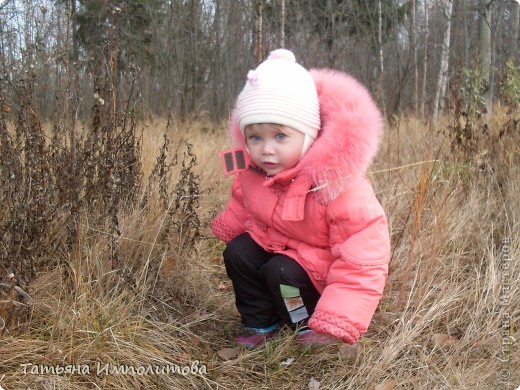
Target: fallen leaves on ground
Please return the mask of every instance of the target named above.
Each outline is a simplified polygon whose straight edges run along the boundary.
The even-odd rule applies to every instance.
[[[280,366],[288,366],[292,364],[294,362],[295,358],[293,357],[289,357],[289,358],[285,360],[280,363]]]
[[[439,334],[435,334],[432,336],[432,340],[435,344],[435,345],[440,347],[452,345],[458,341],[458,338],[447,334],[443,334],[437,333]]]
[[[340,346],[339,351],[341,355],[342,356],[346,358],[347,360],[352,361],[356,360],[360,350],[359,345],[357,343],[353,345],[347,344],[346,345],[345,343]]]
[[[220,350],[217,353],[218,356],[225,360],[231,360],[239,356],[239,352],[238,348],[224,348]]]
[[[392,390],[397,385],[397,381],[395,380],[390,380],[383,383],[376,386],[375,386],[374,390]]]
[[[218,289],[221,290],[227,290],[232,288],[232,286],[231,282],[227,281],[223,281],[218,284]]]
[[[309,382],[308,386],[309,390],[319,390],[320,386],[320,382],[318,381],[313,377],[312,377]]]

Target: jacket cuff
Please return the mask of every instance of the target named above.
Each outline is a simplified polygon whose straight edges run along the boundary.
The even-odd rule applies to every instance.
[[[227,243],[233,239],[236,235],[232,230],[223,220],[222,215],[219,215],[212,221],[211,228],[215,236],[222,241]]]
[[[349,323],[349,322],[326,313],[322,311],[316,311],[308,321],[308,326],[318,333],[330,334],[336,337],[346,343],[351,344],[355,344],[360,336],[359,331]]]

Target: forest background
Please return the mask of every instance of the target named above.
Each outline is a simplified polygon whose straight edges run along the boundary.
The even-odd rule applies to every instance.
[[[516,389],[520,384],[520,366],[517,341],[520,318],[519,233],[520,134],[518,128],[520,97],[519,2],[514,0],[325,0],[230,1],[164,0],[2,0],[0,10],[0,388],[351,388],[355,389],[436,388]],[[279,46],[291,49],[305,68],[333,67],[356,76],[373,94],[386,118],[385,140],[369,175],[391,223],[392,259],[388,285],[369,332],[354,346],[339,345],[315,350],[299,346],[289,331],[256,352],[239,350],[232,343],[240,324],[221,259],[222,245],[210,234],[209,222],[228,200],[230,180],[221,174],[218,152],[233,145],[225,133],[230,110],[248,71]]]

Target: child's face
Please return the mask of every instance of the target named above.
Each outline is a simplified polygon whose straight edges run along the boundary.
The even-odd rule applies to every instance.
[[[271,176],[293,167],[297,164],[300,159],[304,140],[304,134],[290,127],[272,124],[254,124],[246,127],[245,132],[246,145],[248,149],[251,159],[258,167],[262,169]]]

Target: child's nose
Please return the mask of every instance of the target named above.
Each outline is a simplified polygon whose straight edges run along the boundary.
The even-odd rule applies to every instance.
[[[268,141],[265,141],[263,145],[262,153],[266,155],[274,154],[274,145],[272,142]]]

